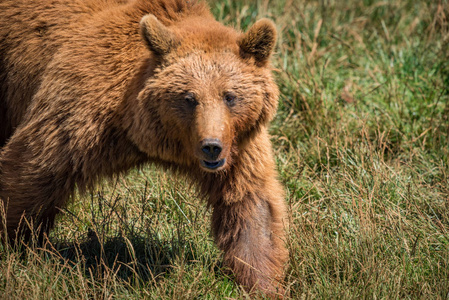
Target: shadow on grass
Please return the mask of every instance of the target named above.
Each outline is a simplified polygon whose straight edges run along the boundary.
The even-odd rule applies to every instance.
[[[82,263],[85,276],[92,276],[95,278],[101,278],[106,274],[112,272],[116,277],[128,282],[133,282],[137,281],[146,282],[156,282],[158,278],[171,272],[176,258],[182,258],[186,264],[191,264],[195,262],[194,257],[195,247],[183,239],[162,240],[157,237],[140,236],[108,237],[103,240],[98,237],[94,231],[89,231],[87,240],[80,242],[57,242],[53,244],[47,243],[46,249],[51,248],[50,252],[71,265]]]
[[[128,203],[118,196],[105,196],[100,192],[91,197],[92,207],[91,230],[80,232],[78,228],[86,226],[71,212],[65,209],[66,215],[73,224],[80,225],[69,229],[63,226],[51,234],[49,238],[45,234],[41,234],[40,226],[35,226],[30,222],[30,241],[24,242],[24,238],[6,245],[4,252],[0,247],[0,259],[6,258],[11,254],[27,264],[34,261],[38,264],[53,264],[58,271],[81,275],[94,285],[117,279],[123,281],[126,286],[133,288],[140,285],[155,286],[165,278],[172,278],[181,267],[203,264],[216,275],[228,277],[228,271],[224,270],[220,258],[216,256],[204,255],[204,244],[198,242],[197,238],[192,239],[190,229],[186,229],[183,223],[171,224],[168,230],[164,227],[163,232],[157,231],[157,225],[154,230],[152,224],[136,226],[134,219],[128,216],[127,212],[131,211],[143,215],[157,214],[145,205],[137,209],[122,206]],[[66,238],[68,230],[72,233],[70,238]],[[138,199],[148,199],[145,194]],[[190,218],[195,220],[198,214]],[[118,214],[120,218],[114,218]]]

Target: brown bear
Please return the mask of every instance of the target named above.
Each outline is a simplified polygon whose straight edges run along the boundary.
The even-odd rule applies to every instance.
[[[286,215],[283,189],[278,181],[267,126],[277,109],[278,89],[272,77],[269,59],[275,45],[276,31],[273,23],[265,19],[259,20],[244,34],[216,22],[205,3],[191,0],[1,0],[0,8],[0,197],[6,210],[6,232],[11,240],[29,237],[29,223],[46,231],[52,227],[56,213],[71,197],[76,187],[82,192],[92,188],[99,178],[113,175],[147,163],[157,164],[185,176],[196,184],[212,210],[212,231],[218,247],[224,251],[224,262],[235,274],[236,281],[249,290],[258,289],[274,296],[280,288],[287,252],[284,244]]]

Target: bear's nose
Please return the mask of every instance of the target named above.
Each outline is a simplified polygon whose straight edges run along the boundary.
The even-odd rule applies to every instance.
[[[204,154],[206,159],[213,161],[217,160],[222,150],[222,144],[220,140],[216,139],[204,139],[201,143],[201,149]]]

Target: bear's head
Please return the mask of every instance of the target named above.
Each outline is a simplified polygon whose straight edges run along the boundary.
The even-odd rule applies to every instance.
[[[146,119],[138,121],[153,130],[151,136],[158,136],[158,145],[154,145],[154,140],[142,141],[137,142],[141,150],[164,160],[188,166],[199,166],[203,171],[216,172],[228,168],[242,147],[263,127],[271,120],[277,108],[278,96],[278,89],[272,77],[269,59],[275,45],[276,31],[274,24],[266,19],[259,20],[245,33],[240,33],[209,18],[191,17],[174,24],[164,24],[152,15],[147,15],[140,21],[141,35],[151,53],[152,60],[156,62],[156,66],[146,81],[143,89],[138,96],[139,118],[144,114]],[[149,129],[141,128],[142,132]]]

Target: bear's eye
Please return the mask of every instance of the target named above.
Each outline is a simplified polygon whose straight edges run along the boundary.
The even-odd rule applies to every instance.
[[[191,106],[196,106],[198,103],[195,97],[192,93],[186,93],[184,96],[184,100]]]
[[[231,107],[234,106],[235,103],[237,99],[237,96],[234,94],[230,92],[224,94],[224,100],[227,105]]]

